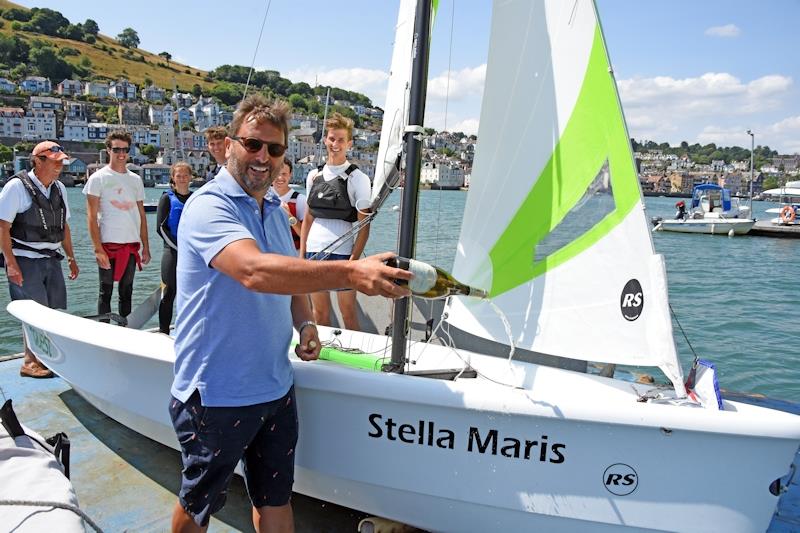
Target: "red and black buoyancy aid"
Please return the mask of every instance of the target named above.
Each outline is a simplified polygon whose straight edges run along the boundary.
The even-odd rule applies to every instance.
[[[31,198],[31,207],[22,213],[18,213],[11,225],[10,235],[15,239],[28,242],[41,242],[60,243],[64,238],[66,215],[66,206],[59,187],[55,180],[51,185],[49,199],[33,182],[27,172],[23,171],[14,175],[12,179],[20,179]],[[31,248],[12,240],[12,247],[26,249]],[[39,249],[35,251],[45,253]]]
[[[347,187],[347,179],[358,167],[352,163],[344,172],[344,177],[340,175],[328,182],[322,176],[323,166],[318,167],[318,171],[313,179],[307,200],[309,210],[315,218],[340,219],[349,222],[354,222],[358,219],[357,210],[350,202]]]
[[[292,216],[299,220],[297,216],[297,199],[300,193],[296,191],[293,191],[290,198],[287,202],[288,207],[290,212]],[[300,250],[300,236],[295,231],[293,227],[290,230],[294,243],[296,249]]]

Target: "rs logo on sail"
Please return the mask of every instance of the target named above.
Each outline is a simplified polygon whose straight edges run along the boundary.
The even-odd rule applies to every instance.
[[[623,316],[626,320],[631,321],[638,319],[642,312],[644,301],[643,291],[640,283],[636,279],[632,279],[627,282],[622,291],[620,302],[621,310]]]

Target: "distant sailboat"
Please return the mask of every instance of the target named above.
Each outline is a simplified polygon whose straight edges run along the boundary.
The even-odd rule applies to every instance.
[[[459,280],[489,290],[491,301],[455,298],[448,301],[444,331],[460,332],[471,344],[486,343],[485,354],[449,346],[406,341],[404,308],[395,311],[394,337],[320,327],[326,360],[308,363],[293,359],[301,426],[294,487],[298,492],[434,531],[590,531],[594,530],[765,531],[800,440],[800,416],[719,399],[708,366],[697,362],[688,394],[672,334],[663,257],[654,253],[624,120],[595,8],[591,0],[497,0],[494,5],[490,49],[477,152],[454,271]],[[7,309],[22,321],[29,344],[41,359],[99,409],[126,425],[169,446],[178,446],[163,402],[172,380],[173,344],[169,337],[85,320],[26,301],[15,301]],[[419,174],[431,1],[402,0],[389,90],[378,174],[393,179],[377,180],[376,199],[389,193],[405,152],[406,171],[400,253],[413,248],[413,193]],[[638,384],[489,355],[498,348],[508,355],[510,337],[518,348],[545,357],[656,367],[672,382],[670,387]],[[493,309],[492,303],[508,318],[506,324]]]

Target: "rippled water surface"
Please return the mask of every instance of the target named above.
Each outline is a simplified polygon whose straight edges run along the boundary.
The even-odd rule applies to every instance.
[[[671,307],[696,353],[717,363],[721,386],[731,390],[762,393],[777,398],[800,401],[800,352],[797,348],[800,295],[800,241],[747,236],[741,237],[656,233],[653,237],[656,249],[666,257]],[[458,191],[422,191],[419,203],[420,218],[417,257],[449,269],[452,265],[466,194]],[[81,189],[68,189],[76,256],[82,269],[79,279],[68,283],[69,312],[80,315],[96,313],[97,271],[86,227],[85,204]],[[142,299],[159,284],[159,264],[162,245],[154,230],[155,214],[148,214],[153,262],[135,276],[134,302]],[[398,213],[385,207],[372,227],[367,253],[395,249]],[[21,350],[20,326],[3,310],[0,314],[0,355]],[[673,216],[674,198],[646,198],[648,215]],[[693,355],[677,324],[673,322],[678,349],[686,369]],[[3,309],[9,300],[6,277],[0,275],[0,304]],[[768,218],[764,210],[777,204],[755,202],[754,208],[757,218]],[[146,189],[148,201],[157,201],[162,191]],[[400,203],[397,193],[386,205]]]

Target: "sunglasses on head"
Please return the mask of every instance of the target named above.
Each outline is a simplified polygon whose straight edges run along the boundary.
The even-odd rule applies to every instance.
[[[65,152],[64,151],[64,150],[61,146],[57,145],[54,145],[43,151],[49,151],[55,153]]]
[[[114,153],[127,153],[130,151],[130,147],[113,147],[109,149]]]
[[[262,141],[256,138],[248,137],[231,136],[230,139],[240,142],[247,152],[252,153],[258,153],[266,144],[268,154],[272,157],[278,157],[283,156],[287,148],[285,145],[278,143],[271,143]]]

